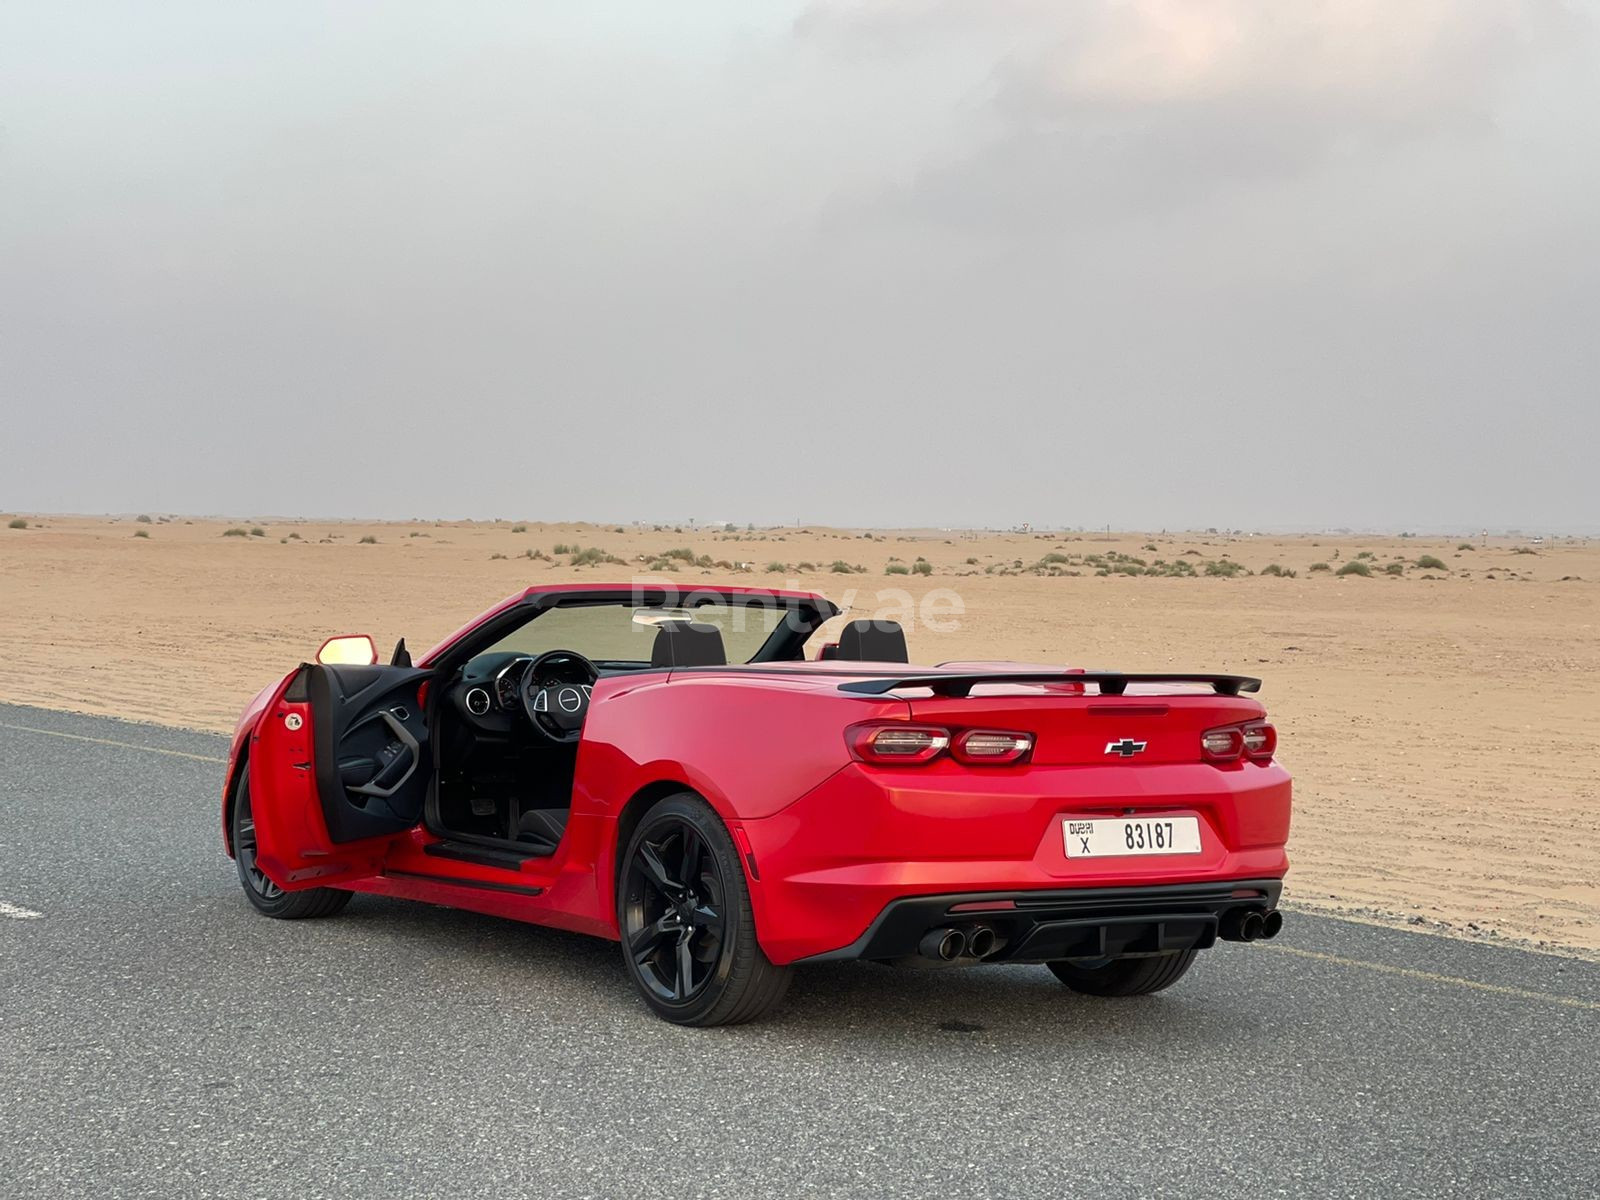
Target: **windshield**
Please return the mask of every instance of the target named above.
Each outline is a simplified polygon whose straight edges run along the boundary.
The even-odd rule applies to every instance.
[[[772,641],[775,654],[784,639],[774,636],[792,612],[807,630],[815,626],[817,615],[766,601],[742,603],[714,602],[685,607],[641,607],[634,604],[571,604],[548,609],[488,648],[488,653],[505,652],[534,655],[557,649],[575,651],[599,665],[635,666],[648,665],[660,621],[693,619],[720,629],[729,663],[750,662]]]

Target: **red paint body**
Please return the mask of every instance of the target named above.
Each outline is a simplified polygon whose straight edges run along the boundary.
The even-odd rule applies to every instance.
[[[512,870],[429,856],[423,848],[440,838],[421,824],[403,834],[336,845],[329,837],[315,787],[311,705],[284,699],[294,672],[250,702],[234,735],[224,799],[224,831],[238,770],[249,769],[261,869],[285,890],[328,885],[462,908],[612,938],[618,937],[614,881],[619,817],[634,799],[687,788],[704,797],[726,822],[745,858],[760,945],[779,964],[848,947],[895,899],[925,895],[1282,878],[1292,787],[1287,772],[1274,762],[1207,763],[1199,757],[1199,733],[1264,717],[1262,705],[1246,697],[1130,688],[1126,696],[1088,694],[1077,684],[1004,684],[958,700],[915,693],[867,697],[840,692],[839,684],[883,669],[829,661],[783,664],[781,674],[751,666],[606,675],[596,684],[577,754],[570,820],[556,852]],[[1028,731],[1037,739],[1029,761],[1013,766],[965,766],[947,757],[925,766],[875,766],[852,760],[844,729],[873,720]],[[1126,813],[1199,816],[1203,853],[1070,861],[1063,850],[1063,819]],[[581,584],[518,592],[419,658],[425,668],[480,626],[533,596],[597,589]],[[1126,737],[1148,740],[1148,751],[1131,760],[1106,757],[1106,742]],[[472,888],[473,883],[541,888],[538,896]],[[754,588],[718,588],[719,593],[815,598]]]

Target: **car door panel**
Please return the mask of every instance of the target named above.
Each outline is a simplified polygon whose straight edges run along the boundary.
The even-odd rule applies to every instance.
[[[354,882],[380,873],[394,834],[417,824],[433,771],[424,710],[416,691],[431,672],[396,668],[303,666],[285,679],[261,713],[250,739],[248,767],[260,867],[279,886],[290,889]],[[405,730],[409,741],[395,735],[391,718]],[[405,721],[394,715],[395,707],[405,710]],[[399,742],[401,753],[388,749]]]
[[[348,852],[358,846],[335,848],[329,838],[316,786],[312,749],[314,726],[307,687],[307,667],[303,666],[284,680],[263,710],[250,737],[248,763],[252,811],[258,845],[257,865],[275,883],[288,890],[343,882],[377,872],[379,862]]]
[[[402,832],[420,823],[433,772],[429,724],[418,689],[433,673],[426,669],[389,666],[320,665],[307,668],[307,684],[312,720],[316,787],[330,842],[341,844]]]

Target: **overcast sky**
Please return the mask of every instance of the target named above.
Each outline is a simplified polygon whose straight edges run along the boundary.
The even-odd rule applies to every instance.
[[[1600,6],[1583,0],[698,0],[692,3],[75,3],[8,0],[0,7],[0,510],[304,515],[812,521],[858,524],[1600,528]]]

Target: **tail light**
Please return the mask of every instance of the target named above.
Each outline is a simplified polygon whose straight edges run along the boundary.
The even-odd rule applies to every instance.
[[[1237,761],[1241,756],[1263,763],[1272,757],[1278,743],[1275,728],[1266,721],[1253,721],[1237,726],[1223,727],[1207,731],[1201,735],[1201,754],[1207,761],[1219,763]]]
[[[853,759],[875,765],[919,766],[929,763],[947,754],[963,765],[1013,765],[1025,761],[1034,748],[1034,735],[1025,732],[983,729],[955,731],[940,726],[907,724],[902,721],[853,725],[846,732],[846,740]]]
[[[1204,758],[1212,762],[1226,762],[1238,759],[1243,751],[1244,739],[1241,729],[1237,727],[1225,727],[1208,731],[1201,735],[1201,749]]]
[[[949,731],[939,727],[895,723],[850,726],[846,736],[853,757],[860,761],[884,765],[920,765],[930,762],[945,752],[951,742]]]
[[[1277,737],[1274,726],[1264,721],[1247,723],[1242,728],[1244,754],[1253,760],[1264,761],[1271,758],[1276,749]]]
[[[971,764],[1008,764],[1020,762],[1032,752],[1034,740],[1030,733],[993,730],[969,730],[956,736],[953,743],[952,754],[960,762]]]

